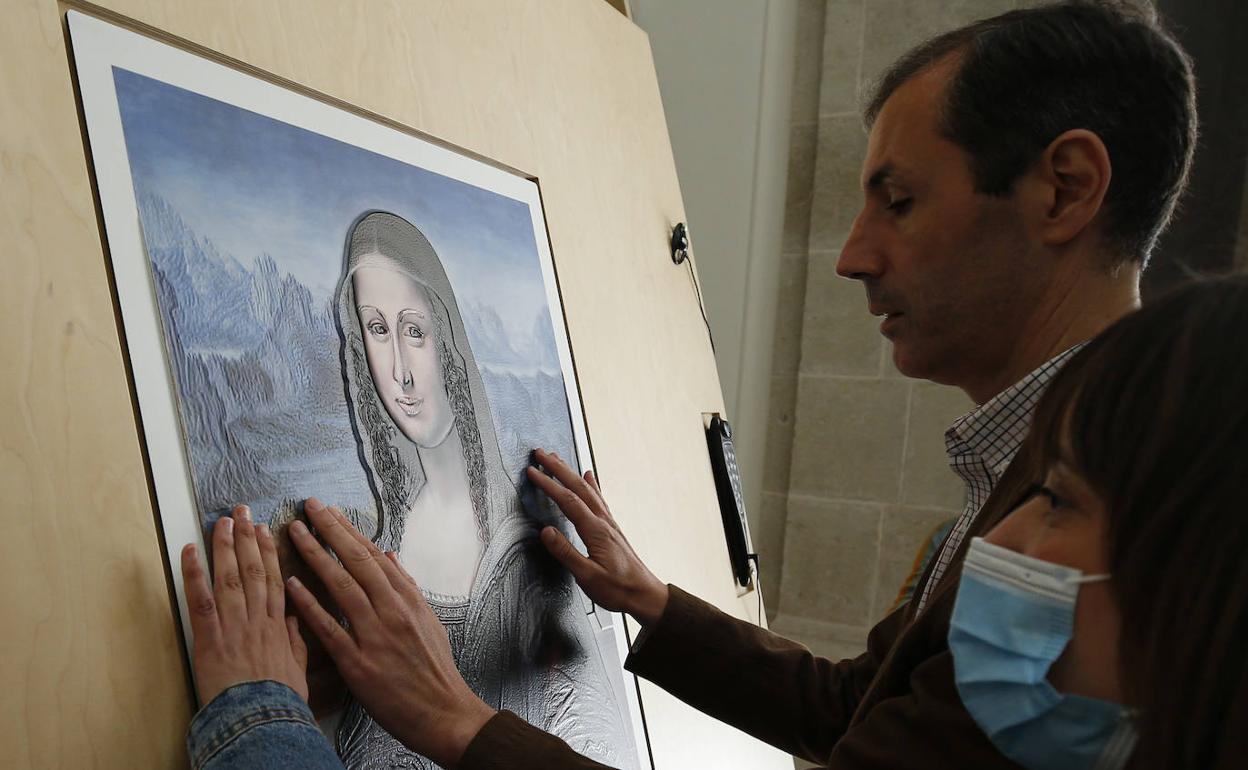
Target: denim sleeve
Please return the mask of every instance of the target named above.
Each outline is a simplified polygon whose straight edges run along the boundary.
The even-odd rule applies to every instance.
[[[286,768],[305,770],[342,770],[343,765],[319,728],[307,703],[288,686],[272,681],[254,681],[235,685],[222,692],[194,716],[188,729],[187,744],[192,766],[196,770],[282,770]]]

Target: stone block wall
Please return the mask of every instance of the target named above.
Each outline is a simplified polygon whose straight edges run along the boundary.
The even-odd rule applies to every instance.
[[[920,546],[933,528],[962,510],[963,486],[947,465],[943,443],[944,428],[973,405],[960,390],[903,377],[893,368],[890,348],[867,309],[862,285],[836,276],[835,264],[862,200],[858,179],[867,143],[859,108],[883,69],[915,43],[939,32],[1022,5],[1014,0],[799,0],[799,24],[791,133],[791,152],[764,489],[764,532],[755,534],[763,559],[764,592],[774,628],[829,656],[852,656],[864,650],[867,631],[891,606]]]

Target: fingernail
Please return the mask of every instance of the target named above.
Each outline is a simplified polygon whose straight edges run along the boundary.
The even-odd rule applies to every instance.
[[[252,521],[252,515],[249,507],[244,505],[238,507],[238,511],[244,521],[251,523]]]
[[[232,533],[234,525],[234,520],[230,517],[222,517],[222,521],[224,521],[224,526],[227,533]]]
[[[308,534],[308,530],[305,524],[300,520],[296,519],[290,524],[290,528],[293,533],[300,536]]]
[[[260,536],[266,538],[271,538],[271,532],[269,527],[266,523],[257,525],[257,530]]]
[[[305,502],[305,506],[309,511],[320,512],[325,510],[325,506],[322,502],[315,498],[308,498]]]
[[[193,543],[189,543],[184,546],[184,552],[193,557],[197,556],[197,545]]]
[[[294,576],[292,576],[287,579],[287,584],[292,588],[296,589],[300,589],[304,588],[304,587],[300,580]]]

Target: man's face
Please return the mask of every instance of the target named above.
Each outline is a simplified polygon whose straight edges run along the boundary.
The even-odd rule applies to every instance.
[[[998,198],[976,193],[968,155],[938,131],[939,111],[952,66],[944,63],[935,65],[898,88],[886,102],[871,131],[862,178],[865,201],[837,263],[838,274],[864,282],[871,314],[884,317],[880,331],[892,342],[894,362],[902,374],[965,387],[1004,365],[1047,277],[1044,261],[1038,258],[1023,217],[1012,197]]]

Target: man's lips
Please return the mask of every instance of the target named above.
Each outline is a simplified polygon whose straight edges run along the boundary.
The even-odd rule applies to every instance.
[[[877,305],[873,303],[869,305],[869,312],[874,316],[879,317],[883,317],[879,330],[881,334],[891,339],[896,331],[899,320],[904,314],[900,311],[888,306]]]

